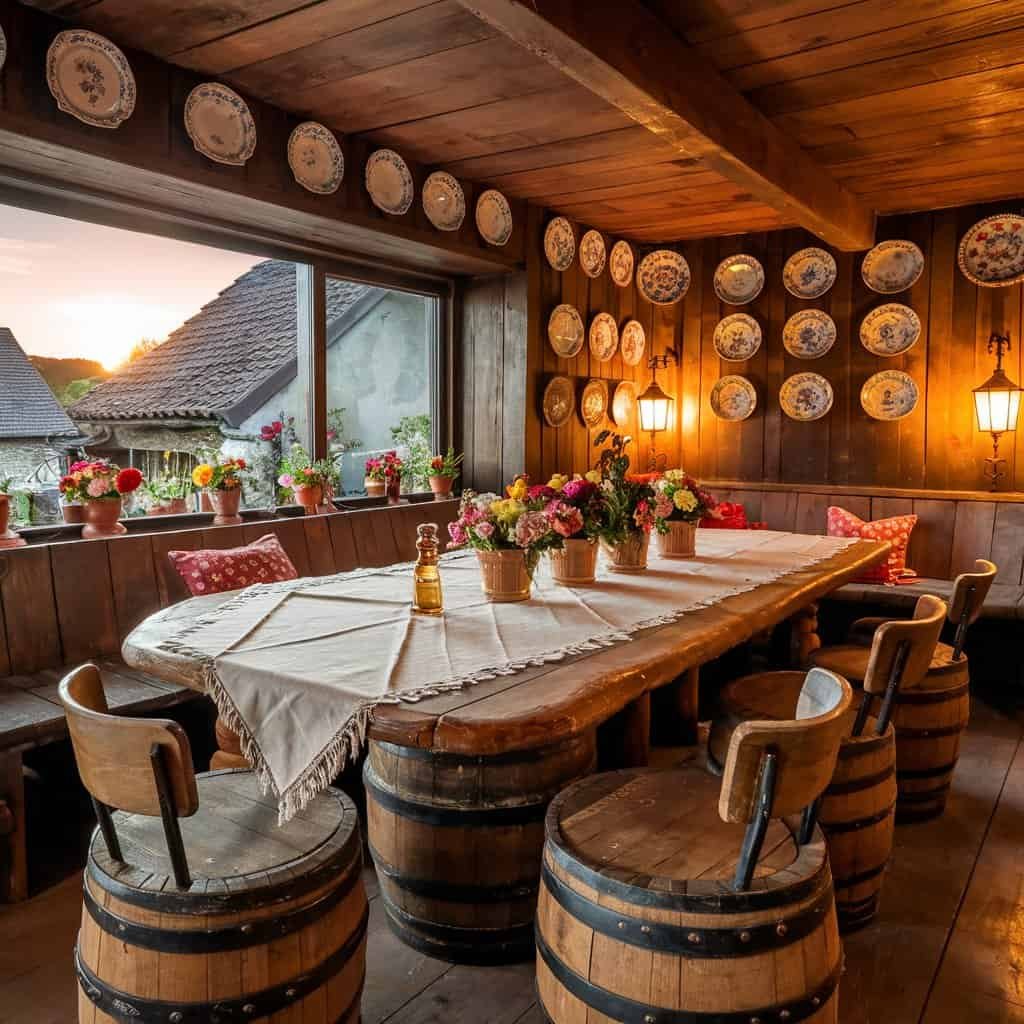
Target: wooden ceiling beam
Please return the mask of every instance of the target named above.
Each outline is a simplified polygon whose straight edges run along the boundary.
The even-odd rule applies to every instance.
[[[610,17],[599,17],[593,4],[575,0],[459,0],[474,14],[669,143],[681,154],[699,160],[778,213],[785,222],[800,224],[840,250],[857,251],[874,245],[875,212],[842,185],[735,90],[709,62],[675,36],[668,26],[636,0],[618,0]],[[571,108],[563,116],[572,118]]]

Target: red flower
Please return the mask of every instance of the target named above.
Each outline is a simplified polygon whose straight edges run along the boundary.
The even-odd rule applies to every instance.
[[[115,488],[119,494],[125,494],[133,492],[142,484],[143,476],[139,470],[131,467],[127,467],[119,472],[115,480]]]
[[[280,421],[272,421],[271,428],[274,434],[277,435],[281,433],[283,429],[283,423]]]
[[[76,484],[75,480],[70,476],[63,476],[59,483],[58,488],[61,493],[67,493],[68,490],[72,490],[75,488]]]
[[[246,459],[239,457],[234,460],[236,467],[240,470],[245,470],[247,467]]]

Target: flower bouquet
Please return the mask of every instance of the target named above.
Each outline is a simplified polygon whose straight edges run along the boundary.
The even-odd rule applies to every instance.
[[[689,558],[695,556],[695,542],[697,525],[704,516],[715,507],[715,499],[700,487],[696,480],[680,469],[672,469],[665,472],[654,484],[656,496],[656,526],[661,556],[668,558]]]
[[[557,512],[548,510],[553,501],[543,496],[531,498],[526,477],[518,477],[507,489],[507,498],[491,493],[464,491],[457,520],[449,524],[450,548],[472,547],[476,552],[481,568],[483,591],[491,602],[523,601],[530,597],[533,576],[542,551],[562,546],[563,536],[552,524]]]
[[[531,487],[527,493],[531,499],[541,498],[547,501],[545,511],[553,528],[563,539],[561,546],[549,548],[553,581],[565,585],[577,585],[593,583],[595,579],[598,545],[597,540],[604,512],[603,496],[596,482],[577,476],[573,478],[556,473],[546,485]]]
[[[337,469],[331,460],[311,460],[308,454],[301,444],[295,443],[287,456],[281,461],[281,473],[277,481],[281,487],[292,489],[296,504],[302,505],[306,514],[316,514],[319,506],[329,503],[338,479]]]
[[[603,500],[603,513],[598,531],[599,539],[607,557],[609,570],[620,572],[638,572],[646,569],[650,533],[655,525],[656,494],[650,483],[656,474],[629,474],[630,461],[624,450],[632,438],[603,430],[595,438],[595,448],[610,440],[610,446],[601,452],[596,468],[586,475],[586,479],[598,482]]]
[[[445,454],[433,456],[430,463],[429,481],[435,500],[447,500],[451,495],[454,479],[459,475],[460,467],[464,457],[462,453],[456,454],[454,448],[450,446]]]
[[[184,514],[188,511],[187,500],[192,491],[192,480],[166,473],[149,480],[142,486],[147,500],[147,514],[151,516],[178,514]]]
[[[386,493],[392,503],[397,503],[399,499],[401,478],[404,464],[393,449],[378,457],[372,457],[366,460],[364,486],[369,497],[380,497]]]
[[[125,532],[125,527],[119,521],[122,512],[124,496],[135,492],[143,483],[143,473],[132,467],[123,469],[106,460],[79,461],[72,464],[67,475],[60,480],[59,489],[67,504],[83,504],[83,538],[89,539],[119,535]]]
[[[206,490],[215,514],[214,525],[236,525],[243,522],[239,512],[243,484],[242,474],[247,468],[246,459],[238,457],[225,459],[215,463],[202,463],[193,468],[192,481],[195,486]]]

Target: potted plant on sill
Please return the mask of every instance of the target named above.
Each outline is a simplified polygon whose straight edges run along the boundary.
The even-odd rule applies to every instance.
[[[715,499],[700,487],[696,480],[679,468],[666,471],[654,484],[657,499],[656,510],[656,526],[660,555],[667,558],[690,558],[695,556],[695,545],[697,525],[703,517],[716,506]]]
[[[400,499],[400,487],[404,464],[394,449],[378,457],[372,457],[366,460],[364,486],[369,497],[378,497],[387,495],[390,503],[397,504]]]
[[[59,488],[61,492],[70,503],[82,503],[84,525],[81,537],[88,539],[114,536],[125,533],[126,529],[120,521],[124,497],[135,492],[143,483],[143,474],[133,467],[121,468],[107,460],[78,461],[71,466],[68,474],[60,481]]]
[[[604,515],[603,496],[596,483],[579,476],[569,479],[566,475],[555,474],[547,484],[531,487],[528,493],[530,498],[547,500],[546,512],[554,530],[563,538],[562,545],[548,550],[553,579],[556,583],[569,586],[589,584],[595,581],[598,546],[598,535]]]
[[[182,514],[188,513],[188,498],[192,491],[192,483],[188,479],[165,473],[159,477],[147,481],[143,487],[147,500],[147,515],[152,516]]]
[[[279,486],[292,489],[295,502],[303,507],[305,514],[310,515],[316,514],[320,508],[329,505],[337,479],[337,469],[329,459],[312,461],[302,445],[297,443],[292,446],[289,455],[281,462],[281,474],[278,478]]]
[[[208,495],[214,514],[213,525],[239,525],[243,521],[239,512],[243,489],[243,472],[248,468],[245,458],[238,457],[224,459],[214,463],[210,462],[202,463],[194,468],[192,474],[192,481],[195,486],[200,488]]]
[[[10,504],[12,477],[0,477],[0,549],[16,547],[25,545],[26,541],[17,534],[9,525],[11,513]]]
[[[629,573],[646,570],[650,532],[654,528],[656,495],[651,484],[658,474],[629,474],[630,461],[624,450],[632,438],[603,430],[595,438],[595,448],[610,439],[610,446],[601,452],[596,469],[589,472],[585,478],[598,484],[603,497],[603,515],[598,534],[610,571]]]
[[[456,454],[453,447],[449,446],[447,452],[442,455],[433,456],[430,463],[429,484],[435,500],[447,500],[451,497],[454,481],[459,474],[462,461],[464,457],[463,453]]]

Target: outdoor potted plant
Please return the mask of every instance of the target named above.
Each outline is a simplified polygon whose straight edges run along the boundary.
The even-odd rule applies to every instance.
[[[0,548],[7,548],[21,546],[27,542],[9,527],[10,517],[10,490],[12,481],[12,477],[0,477]]]
[[[630,461],[624,450],[632,439],[603,429],[594,440],[595,448],[610,439],[610,446],[600,453],[597,469],[588,472],[586,478],[598,484],[603,498],[603,513],[598,535],[611,571],[629,573],[646,570],[650,533],[655,524],[655,493],[650,484],[657,474],[629,475]]]
[[[88,539],[115,536],[126,532],[124,525],[119,522],[122,513],[124,496],[134,493],[143,483],[143,474],[133,467],[121,468],[106,460],[76,462],[60,483],[60,491],[73,502],[81,502],[83,506],[83,538]]]
[[[202,463],[194,468],[192,474],[192,481],[195,486],[203,489],[208,496],[214,513],[213,525],[239,525],[243,520],[239,513],[243,485],[242,474],[247,468],[246,459],[239,457],[213,462]]]
[[[143,489],[148,499],[147,514],[151,516],[188,513],[187,499],[192,489],[191,480],[165,473],[144,483]]]
[[[545,509],[553,528],[563,539],[561,547],[551,547],[548,551],[554,582],[571,586],[593,583],[595,579],[598,548],[598,535],[604,511],[602,493],[594,482],[578,476],[572,479],[556,473],[546,485],[530,488],[530,498],[545,497],[549,502]]]
[[[665,472],[654,484],[656,495],[656,526],[660,554],[667,558],[694,558],[697,526],[703,516],[714,508],[716,503],[713,497],[699,486],[696,480],[680,469],[672,469]]]
[[[450,548],[470,547],[475,549],[480,566],[483,592],[490,602],[513,602],[526,600],[530,597],[534,572],[542,551],[561,546],[563,538],[553,527],[551,519],[545,510],[550,503],[546,498],[530,499],[526,477],[519,477],[508,489],[505,499],[494,493],[477,494],[471,490],[463,493],[458,520],[449,524]]]
[[[436,455],[432,457],[428,479],[435,500],[448,500],[451,496],[454,480],[459,475],[460,467],[464,456],[462,453],[456,454],[454,448],[450,446],[444,455]]]
[[[312,461],[302,445],[294,443],[289,454],[282,462],[278,482],[280,486],[292,489],[296,504],[301,505],[307,515],[317,514],[318,507],[329,503],[337,478],[337,471],[331,460],[322,460]]]
[[[396,451],[392,450],[366,460],[364,485],[369,497],[379,497],[386,494],[392,504],[397,504],[400,497],[400,486],[404,463],[398,456]]]
[[[58,485],[60,496],[60,505],[63,519],[66,524],[82,524],[84,520],[84,509],[83,502],[77,497],[76,484],[83,468],[89,464],[88,460],[81,460],[72,463],[67,474],[61,480]]]

